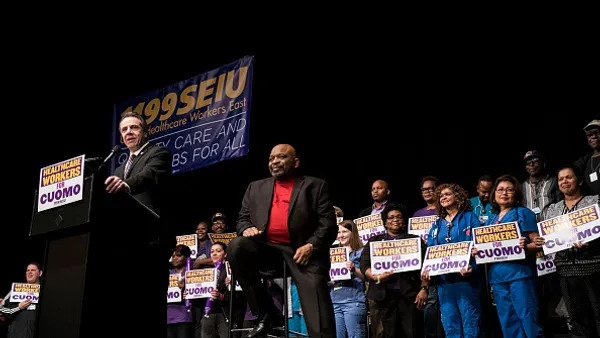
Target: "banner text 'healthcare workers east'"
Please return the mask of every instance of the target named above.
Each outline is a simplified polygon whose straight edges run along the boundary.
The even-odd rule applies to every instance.
[[[173,174],[193,170],[228,159],[244,156],[249,152],[249,122],[252,93],[253,56],[247,56],[236,61],[186,80],[175,83],[161,89],[128,99],[115,105],[113,117],[113,144],[123,144],[118,131],[120,118],[126,112],[133,111],[145,117],[150,130],[148,137],[151,144],[167,146],[173,154],[172,162]],[[119,155],[116,161],[117,166],[127,160],[129,153],[125,151]]]

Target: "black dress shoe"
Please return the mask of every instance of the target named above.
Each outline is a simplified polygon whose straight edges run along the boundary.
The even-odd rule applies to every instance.
[[[246,338],[260,338],[267,337],[267,335],[272,325],[272,319],[270,314],[266,314],[260,318],[254,326],[252,330],[247,334]]]

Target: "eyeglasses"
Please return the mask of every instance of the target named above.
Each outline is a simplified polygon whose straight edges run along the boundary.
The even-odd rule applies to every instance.
[[[403,216],[401,215],[391,215],[393,216],[388,216],[387,219],[390,220],[398,219],[399,220],[403,220]]]
[[[585,133],[587,138],[598,137],[600,138],[600,130],[593,130],[595,131],[587,132]]]
[[[426,188],[421,188],[421,191],[424,192],[428,191],[432,192],[436,189],[433,187],[430,187]]]
[[[512,188],[499,188],[501,189],[497,189],[496,192],[500,194],[507,193],[507,194],[511,194],[515,193],[516,190]]]
[[[222,221],[216,221],[211,224],[215,225],[218,224],[222,225],[226,224]]]
[[[537,158],[529,160],[528,160],[524,163],[527,165],[533,165],[540,162],[541,161]]]

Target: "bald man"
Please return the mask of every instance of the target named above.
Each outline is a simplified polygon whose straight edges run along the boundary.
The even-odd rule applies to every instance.
[[[283,260],[296,283],[307,328],[310,337],[336,337],[335,319],[328,286],[330,265],[329,256],[329,248],[336,238],[338,229],[334,209],[329,197],[327,182],[321,179],[297,174],[300,162],[295,149],[289,144],[281,144],[274,147],[270,154],[268,167],[272,177],[252,182],[247,188],[237,222],[237,237],[231,241],[227,251],[233,273],[243,289],[252,313],[258,317],[255,325],[246,337],[265,337],[272,326],[279,320],[283,320],[273,304],[272,297],[267,294],[266,283],[260,283],[261,275],[258,271],[271,267],[280,267]]]
[[[381,213],[385,206],[388,202],[388,197],[390,193],[389,187],[387,182],[383,180],[379,179],[374,181],[372,185],[371,192],[372,198],[374,202],[373,205],[363,210],[359,213],[359,217],[369,216],[368,215]]]

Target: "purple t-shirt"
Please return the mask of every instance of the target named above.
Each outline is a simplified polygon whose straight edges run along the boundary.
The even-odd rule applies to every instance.
[[[192,323],[192,312],[190,311],[188,312],[185,305],[185,301],[175,303],[167,303],[167,324],[184,323]],[[175,274],[177,273],[176,269],[170,269],[169,274]],[[185,266],[181,273],[183,279],[184,278],[186,269]]]
[[[418,210],[414,213],[412,217],[416,217],[431,216],[436,215],[437,213],[436,209],[428,209],[425,207],[423,208]]]
[[[207,238],[204,243],[198,243],[197,254],[197,258],[203,255],[203,254],[207,256],[204,258],[210,258],[211,256],[211,251],[212,243],[208,237]]]

